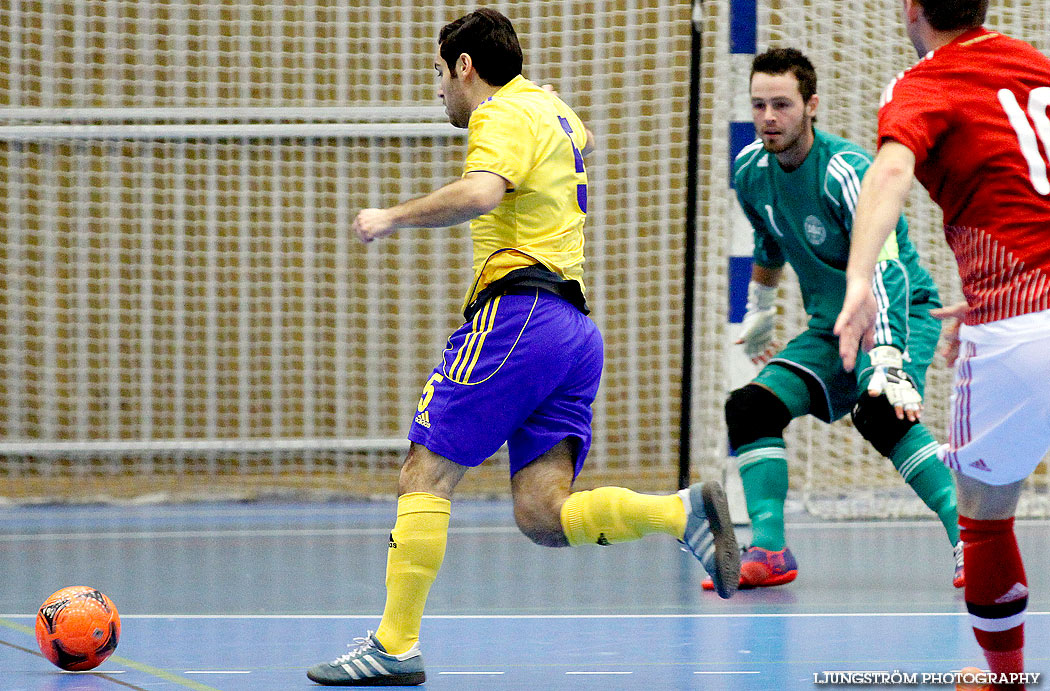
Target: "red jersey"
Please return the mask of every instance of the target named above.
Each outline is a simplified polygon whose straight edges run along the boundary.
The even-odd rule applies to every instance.
[[[980,28],[968,31],[949,44],[931,52],[887,86],[879,109],[878,144],[892,139],[908,147],[916,155],[916,176],[943,211],[946,237],[957,258],[964,293],[970,308],[965,323],[979,324],[1050,308],[1050,124],[1047,107],[1050,102],[1050,59],[1025,42]]]

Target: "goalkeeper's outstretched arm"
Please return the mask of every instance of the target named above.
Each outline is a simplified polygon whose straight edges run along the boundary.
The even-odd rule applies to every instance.
[[[874,328],[874,347],[891,346],[903,353],[908,348],[910,305],[911,299],[909,277],[905,267],[896,254],[894,242],[894,257],[887,259],[881,259],[875,266],[872,284],[873,292],[876,299],[877,310]]]
[[[744,346],[745,352],[754,364],[763,364],[769,360],[777,349],[772,341],[772,335],[776,312],[775,304],[776,290],[783,272],[782,267],[772,268],[757,264],[753,265],[751,280],[749,284],[746,312],[736,344]]]
[[[846,272],[847,284],[843,307],[834,326],[834,333],[839,336],[841,357],[846,371],[852,371],[856,363],[856,354],[861,346],[868,350],[874,347],[874,329],[877,307],[871,284],[875,265],[883,245],[896,226],[913,179],[915,156],[906,146],[894,141],[887,141],[882,146],[862,182],[851,240],[850,255]]]

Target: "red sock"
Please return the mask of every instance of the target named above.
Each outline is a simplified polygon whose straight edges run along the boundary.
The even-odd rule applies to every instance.
[[[977,641],[984,651],[991,672],[999,673],[1023,673],[1024,618],[1028,599],[1027,581],[1013,528],[1015,519],[993,520],[976,520],[960,515],[959,522],[964,549],[964,560],[966,571],[965,599]]]

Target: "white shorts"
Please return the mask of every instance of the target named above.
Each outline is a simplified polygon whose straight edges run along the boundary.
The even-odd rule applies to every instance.
[[[1032,473],[1050,449],[1050,309],[976,326],[963,325],[960,330],[960,349],[955,368],[954,388],[951,397],[951,420],[947,444],[941,446],[937,454],[949,468],[990,485],[1004,485],[1024,480]]]

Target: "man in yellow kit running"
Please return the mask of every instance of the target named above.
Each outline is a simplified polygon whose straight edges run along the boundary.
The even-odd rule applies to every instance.
[[[738,586],[740,559],[723,490],[716,482],[698,483],[673,495],[642,495],[617,486],[573,493],[572,484],[582,467],[591,441],[591,405],[597,392],[603,363],[603,339],[588,315],[583,276],[587,181],[583,158],[593,147],[593,137],[573,111],[553,93],[521,77],[522,53],[510,20],[492,9],[479,9],[442,28],[434,66],[441,78],[440,94],[452,125],[469,129],[467,158],[462,178],[431,193],[387,209],[362,209],[353,228],[366,243],[405,227],[441,227],[471,221],[475,276],[465,301],[464,324],[453,335],[425,385],[408,434],[412,444],[399,478],[397,519],[391,534],[386,576],[387,600],[379,628],[358,640],[348,653],[310,668],[308,678],[321,684],[355,686],[424,683],[425,672],[418,642],[424,602],[444,558],[453,490],[468,468],[479,465],[507,442],[515,517],[520,530],[535,543],[546,546],[608,545],[662,532],[682,541],[710,573],[721,597],[730,597]]]

